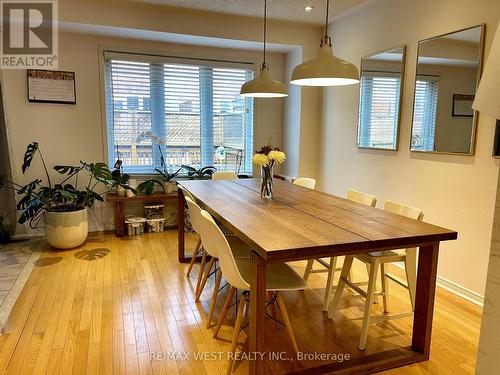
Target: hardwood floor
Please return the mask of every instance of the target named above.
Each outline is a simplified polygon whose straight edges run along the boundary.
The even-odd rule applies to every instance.
[[[187,265],[177,263],[177,232],[172,231],[118,239],[112,234],[93,234],[82,248],[68,251],[45,250],[36,264],[20,295],[0,336],[0,374],[197,374],[218,374],[226,371],[226,353],[229,349],[235,312],[232,308],[217,340],[212,338],[213,330],[205,328],[212,284],[208,284],[198,305],[194,301],[197,265],[193,270],[191,279],[184,277]],[[347,292],[333,322],[321,311],[323,290],[326,274],[312,274],[309,279],[312,289],[284,295],[300,351],[307,353],[332,353],[355,357],[410,344],[411,318],[380,323],[370,326],[366,353],[357,350],[364,300]],[[480,326],[481,309],[439,288],[437,296],[431,355],[431,361],[385,372],[387,374],[473,374]],[[268,318],[266,322],[266,350],[291,356],[291,346],[285,330]],[[265,365],[273,374],[306,368],[322,362],[316,359],[299,361],[287,360],[268,360]],[[391,287],[391,308],[395,312],[408,310],[409,304],[406,290],[393,283]],[[365,267],[360,263],[354,266],[354,280],[366,279]],[[248,368],[248,360],[237,361],[235,373],[244,375]],[[221,310],[228,287],[221,292],[215,315]],[[194,249],[196,238],[188,235],[186,249]],[[293,263],[299,272],[303,272],[305,262]],[[246,346],[246,335],[242,333],[240,350]],[[373,314],[381,311],[379,305],[374,305]],[[201,361],[201,355],[212,356]]]

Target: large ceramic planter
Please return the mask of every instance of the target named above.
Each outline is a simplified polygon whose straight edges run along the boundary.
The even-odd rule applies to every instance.
[[[44,214],[45,232],[48,243],[53,247],[59,249],[69,249],[77,247],[86,241],[88,233],[88,220],[87,209],[85,208],[77,211],[63,212],[47,212]]]

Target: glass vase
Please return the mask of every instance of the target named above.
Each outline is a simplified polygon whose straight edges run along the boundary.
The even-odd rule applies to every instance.
[[[273,168],[269,166],[265,166],[261,167],[261,198],[266,199],[272,199],[273,197]]]

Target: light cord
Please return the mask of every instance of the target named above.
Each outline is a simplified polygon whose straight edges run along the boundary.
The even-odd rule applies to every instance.
[[[263,65],[266,65],[266,49],[267,31],[267,0],[264,0],[264,41],[263,46],[264,44],[263,55]]]
[[[326,8],[325,31],[325,35],[322,37],[320,47],[322,47],[326,45],[331,47],[332,45],[331,39],[328,34],[328,30],[329,12],[329,8],[330,0],[326,0]]]
[[[326,12],[325,29],[325,37],[328,37],[328,30],[329,12],[329,6],[330,0],[327,0],[326,5]]]

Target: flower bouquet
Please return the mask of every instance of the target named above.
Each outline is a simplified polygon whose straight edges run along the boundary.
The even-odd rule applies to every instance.
[[[264,145],[254,154],[252,160],[254,164],[261,167],[261,198],[268,199],[272,199],[273,195],[273,168],[275,163],[282,164],[286,159],[285,153],[274,147],[269,145]]]

